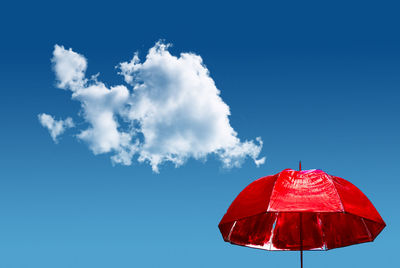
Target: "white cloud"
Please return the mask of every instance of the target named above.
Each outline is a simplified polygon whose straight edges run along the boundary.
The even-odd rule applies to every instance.
[[[57,139],[60,134],[64,133],[64,132],[67,128],[71,128],[75,126],[74,125],[72,118],[69,117],[64,120],[56,120],[50,115],[43,113],[38,115],[39,122],[40,122],[42,126],[48,129],[53,141],[57,143],[58,141]]]
[[[124,85],[107,87],[95,77],[89,80],[85,76],[87,61],[82,55],[57,45],[55,47],[52,60],[58,83],[58,87],[72,91],[72,99],[79,101],[82,107],[82,116],[89,125],[87,129],[81,130],[77,137],[87,142],[94,154],[113,153],[112,162],[130,165],[135,154],[139,162],[148,162],[157,173],[159,165],[165,162],[171,162],[177,166],[183,165],[188,158],[205,159],[210,154],[215,154],[222,162],[225,167],[239,167],[247,156],[252,158],[257,166],[264,163],[265,158],[258,159],[262,146],[262,139],[241,142],[229,121],[230,110],[220,97],[220,93],[203,62],[200,56],[190,53],[181,53],[179,57],[171,55],[168,50],[168,45],[158,42],[147,54],[145,61],[141,63],[136,53],[130,62],[122,62],[118,67],[126,82],[133,87],[131,91]]]
[[[65,47],[56,45],[53,54],[52,62],[54,63],[54,70],[56,74],[58,82],[58,87],[64,89],[68,88],[73,91],[77,89],[82,88],[86,82],[85,76],[85,72],[87,67],[87,62],[85,58],[77,53],[73,52],[71,48],[67,50],[63,48]]]

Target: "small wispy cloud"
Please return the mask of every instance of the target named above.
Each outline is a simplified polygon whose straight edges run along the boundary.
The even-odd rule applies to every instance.
[[[64,120],[56,120],[50,115],[43,113],[38,115],[39,122],[40,122],[43,127],[47,128],[54,142],[57,143],[58,141],[57,139],[59,135],[60,135],[65,132],[66,129],[74,127],[73,119],[69,117]]]
[[[192,53],[181,53],[179,57],[170,54],[168,50],[169,45],[159,42],[149,50],[144,62],[141,62],[137,53],[130,61],[120,63],[117,67],[130,89],[124,85],[108,87],[95,76],[86,79],[87,61],[85,57],[69,49],[56,45],[53,54],[52,60],[59,88],[72,91],[72,99],[81,102],[82,112],[80,114],[89,126],[78,133],[77,137],[87,143],[94,154],[112,153],[111,162],[127,165],[131,165],[133,158],[137,155],[137,161],[149,163],[154,171],[158,172],[159,165],[165,162],[171,162],[177,166],[183,165],[188,158],[205,159],[210,154],[215,154],[222,162],[224,167],[239,167],[247,157],[252,158],[257,166],[264,163],[265,157],[258,159],[263,144],[261,138],[242,142],[238,137],[237,133],[231,126],[229,120],[230,113],[229,106],[220,98],[220,93],[203,62],[201,57]],[[43,114],[38,117],[42,124],[49,129],[54,141],[69,125],[64,121],[56,121],[49,115]],[[43,115],[47,124],[42,122]]]

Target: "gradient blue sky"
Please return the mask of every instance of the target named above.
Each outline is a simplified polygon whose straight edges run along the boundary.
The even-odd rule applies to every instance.
[[[398,4],[394,1],[316,1],[304,3],[284,1],[262,4],[252,1],[216,3],[204,1],[122,2],[118,1],[85,3],[80,1],[56,2],[32,1],[0,4],[0,88],[0,267],[64,268],[195,267],[298,267],[298,252],[270,252],[234,246],[222,241],[217,225],[232,200],[244,187],[255,179],[288,168],[297,168],[300,158],[304,169],[318,168],[351,181],[370,198],[388,225],[375,242],[324,252],[305,252],[305,267],[372,267],[397,264],[400,237],[399,192],[400,181],[398,174],[400,143],[400,48]],[[262,154],[267,157],[266,164],[258,168],[249,160],[240,169],[224,170],[212,156],[205,163],[192,160],[178,169],[169,164],[161,166],[161,174],[154,174],[148,165],[136,163],[128,167],[112,166],[108,155],[94,156],[83,142],[78,142],[70,135],[64,135],[57,145],[36,119],[39,113],[48,112],[58,118],[76,114],[80,103],[71,101],[69,93],[56,88],[50,61],[53,45],[58,44],[70,47],[86,56],[89,61],[88,73],[101,73],[102,80],[110,84],[119,84],[122,80],[114,68],[119,62],[129,60],[136,50],[143,55],[160,38],[175,45],[169,50],[174,54],[191,51],[201,55],[225,101],[231,108],[231,124],[244,140],[260,136],[265,140]]]

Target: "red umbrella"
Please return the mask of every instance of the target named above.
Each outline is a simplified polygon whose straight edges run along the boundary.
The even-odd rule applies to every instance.
[[[234,200],[219,224],[219,228],[224,240],[233,244],[267,250],[297,250],[301,252],[301,267],[303,267],[303,250],[325,250],[373,241],[386,225],[382,218],[369,200],[359,189],[349,182],[339,177],[332,176],[320,170],[309,170],[297,171],[290,169],[286,169],[279,173],[258,179],[246,187]]]

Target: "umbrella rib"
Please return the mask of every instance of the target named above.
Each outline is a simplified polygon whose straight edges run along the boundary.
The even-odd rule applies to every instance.
[[[326,250],[327,249],[325,237],[325,234],[322,227],[322,220],[320,216],[321,213],[317,213],[318,224],[320,229],[323,245],[323,248],[321,248]]]
[[[275,215],[275,219],[272,226],[271,231],[270,237],[268,242],[267,243],[269,247],[269,250],[273,249],[272,248],[272,241],[275,235],[275,231],[276,225],[278,218],[278,213],[274,213]]]
[[[268,204],[267,212],[270,212],[271,199],[275,190],[275,186],[277,182],[280,177],[281,174],[279,173],[277,177],[274,182],[270,196]]]
[[[341,207],[342,207],[342,212],[345,212],[344,206],[341,198],[339,194],[335,184],[332,179],[332,176],[328,175],[329,181],[331,182],[334,189],[339,199]]]
[[[371,233],[368,228],[367,225],[366,225],[363,217],[360,217],[362,222],[363,222],[363,224],[367,232],[370,239],[371,240],[372,240],[372,236]]]
[[[231,234],[237,222],[238,221],[235,221],[231,228],[227,239],[229,240],[227,241],[231,241],[231,240],[230,237],[231,239]]]

